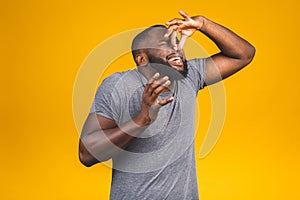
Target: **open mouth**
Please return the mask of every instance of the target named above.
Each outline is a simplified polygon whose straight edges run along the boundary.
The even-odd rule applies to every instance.
[[[171,67],[172,67],[178,70],[183,70],[184,68],[183,60],[181,56],[174,54],[170,54],[172,55],[167,56],[167,61]]]

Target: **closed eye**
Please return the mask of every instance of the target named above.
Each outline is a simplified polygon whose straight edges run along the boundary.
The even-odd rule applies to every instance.
[[[162,42],[160,42],[159,45],[160,46],[168,45],[168,43],[164,41]]]

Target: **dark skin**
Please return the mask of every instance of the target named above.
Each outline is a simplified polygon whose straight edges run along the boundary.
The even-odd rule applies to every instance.
[[[86,166],[91,166],[95,164],[109,159],[116,155],[123,149],[149,125],[157,118],[161,107],[173,101],[173,97],[159,101],[157,100],[160,93],[173,86],[168,77],[161,77],[151,65],[149,61],[149,56],[155,56],[167,62],[167,56],[175,52],[180,48],[177,44],[174,32],[177,31],[184,37],[191,37],[197,30],[209,37],[219,48],[220,52],[212,56],[206,62],[206,77],[205,81],[206,85],[210,85],[228,77],[240,70],[251,62],[255,53],[255,48],[249,43],[228,29],[201,16],[190,17],[185,13],[181,11],[179,13],[184,19],[174,19],[166,23],[168,25],[168,29],[160,27],[151,30],[151,37],[146,45],[153,47],[157,51],[142,51],[134,58],[138,66],[138,70],[147,78],[148,82],[145,87],[142,98],[142,103],[140,112],[131,120],[119,126],[115,121],[93,113],[89,114],[82,131],[79,147],[79,157],[81,162]],[[179,66],[172,66],[177,70],[184,70]]]

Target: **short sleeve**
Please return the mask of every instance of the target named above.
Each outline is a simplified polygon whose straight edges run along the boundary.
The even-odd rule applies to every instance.
[[[197,58],[188,61],[188,77],[193,84],[197,93],[199,89],[200,90],[203,89],[205,85],[206,71],[206,58]]]
[[[119,118],[120,112],[120,105],[119,97],[117,91],[115,87],[120,76],[118,73],[117,73],[103,80],[96,93],[94,103],[94,109],[96,113],[97,114],[115,121],[117,122]]]
[[[90,112],[88,113],[94,113],[95,111],[95,100],[94,100],[90,109]]]

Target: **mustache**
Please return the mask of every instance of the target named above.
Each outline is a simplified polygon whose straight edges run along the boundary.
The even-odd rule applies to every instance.
[[[158,72],[159,72],[162,77],[164,76],[168,76],[171,81],[174,80],[179,80],[183,79],[187,77],[188,71],[187,63],[185,60],[183,61],[184,65],[184,69],[179,71],[179,70],[174,69],[169,63],[160,58],[150,58],[149,56],[149,65],[153,68]]]
[[[184,62],[185,60],[184,56],[180,53],[174,53],[176,52],[172,53],[166,56],[166,60],[168,60],[175,57],[180,57]]]

